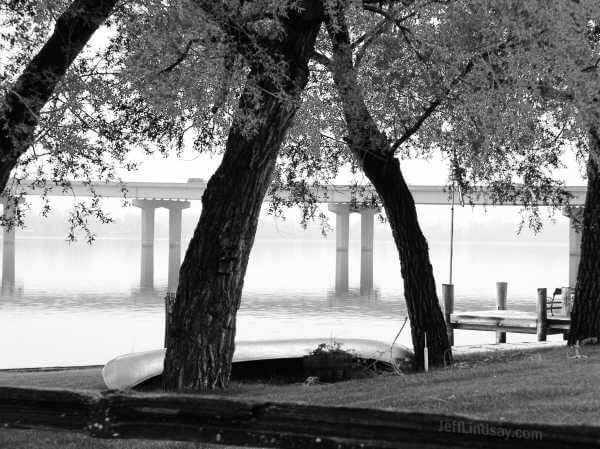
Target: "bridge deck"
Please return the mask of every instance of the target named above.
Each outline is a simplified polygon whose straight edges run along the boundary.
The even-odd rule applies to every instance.
[[[475,311],[468,311],[456,312],[450,315],[450,325],[455,329],[463,329],[489,331],[497,331],[521,333],[530,333],[535,334],[537,327],[537,317],[535,313],[512,310],[479,310]],[[547,334],[561,334],[569,330],[570,324],[570,317],[563,315],[550,315],[547,319]]]
[[[55,186],[46,193],[51,196],[90,196],[90,187],[99,195],[105,197],[116,197],[121,198],[126,194],[127,198],[136,199],[201,200],[206,186],[206,181],[202,179],[192,179],[187,182],[168,183],[164,182],[93,182],[89,185],[81,182],[72,182],[70,190]],[[330,185],[313,188],[312,192],[319,202],[332,204],[339,203],[350,203],[355,199],[359,202],[363,199],[369,199],[375,192],[370,186],[366,186],[365,191],[357,190],[355,186],[349,185]],[[443,205],[451,204],[451,196],[446,186],[416,185],[410,185],[409,187],[416,204]],[[495,203],[491,198],[488,189],[480,186],[474,188],[474,192],[464,199],[466,204],[489,205],[519,205],[512,202]],[[572,196],[570,202],[572,206],[584,204],[586,191],[586,186],[566,186],[565,188]],[[33,189],[31,180],[22,180],[16,191],[28,195],[42,195],[42,189]],[[288,190],[279,190],[278,195],[285,199],[290,198],[291,194]],[[545,205],[543,201],[538,205]]]

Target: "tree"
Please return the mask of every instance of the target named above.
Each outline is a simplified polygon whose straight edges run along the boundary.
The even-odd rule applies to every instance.
[[[423,367],[423,351],[425,334],[427,338],[430,365],[437,366],[451,362],[452,354],[444,320],[437,296],[433,271],[429,258],[428,245],[419,225],[414,201],[400,169],[399,161],[395,159],[393,145],[381,131],[367,108],[358,83],[344,5],[339,2],[328,11],[327,30],[332,46],[332,58],[326,62],[331,71],[343,111],[348,133],[345,139],[349,148],[380,197],[388,219],[400,258],[407,308],[411,326],[413,346],[415,351],[417,367]]]
[[[582,227],[581,257],[579,266],[575,291],[575,297],[571,317],[571,325],[568,336],[568,344],[573,345],[584,339],[600,337],[600,286],[597,282],[600,278],[600,168],[597,161],[597,157],[590,156],[587,165],[587,191],[584,209]],[[592,125],[589,132],[589,150],[591,154],[600,155],[600,142],[596,125]]]
[[[107,169],[106,154],[122,163],[132,145],[146,140],[159,145],[159,151],[167,152],[171,143],[180,149],[187,130],[196,128],[195,145],[204,149],[229,130],[222,164],[207,186],[201,220],[182,266],[181,285],[168,338],[165,384],[170,389],[199,389],[227,385],[235,331],[235,316],[239,304],[245,269],[256,229],[259,213],[281,142],[298,106],[298,98],[308,78],[307,64],[323,17],[320,2],[249,2],[241,9],[226,2],[179,2],[167,5],[146,0],[124,8],[112,25],[114,33],[105,49],[87,56],[70,70],[50,108],[59,113],[45,115],[44,129],[53,134],[49,141],[42,131],[40,141],[52,150],[43,155],[40,168],[54,167],[40,176],[40,185],[47,181],[68,186],[71,177],[89,176],[94,168],[102,173]],[[65,132],[84,149],[65,148],[59,134]],[[39,158],[34,149],[31,158],[20,157],[24,173]],[[154,32],[167,35],[154,47],[145,40]],[[232,107],[232,101],[241,90],[239,105]],[[191,69],[195,72],[186,79],[182,74]],[[111,151],[100,149],[106,143]],[[190,346],[190,339],[200,344]]]
[[[494,98],[505,97],[496,103],[496,108],[504,108],[503,119],[491,126],[505,130],[503,135],[497,132],[488,133],[502,138],[487,142],[488,151],[477,156],[468,145],[462,153],[472,176],[488,180],[504,176],[496,184],[498,194],[505,198],[517,190],[514,186],[515,180],[522,183],[518,190],[525,193],[525,202],[540,198],[553,206],[563,206],[568,200],[562,186],[551,178],[553,170],[560,167],[560,155],[569,147],[573,149],[586,167],[588,187],[582,221],[581,261],[579,266],[568,341],[571,346],[580,340],[600,336],[600,292],[598,288],[598,279],[600,275],[598,230],[600,205],[599,186],[600,151],[598,145],[598,94],[600,87],[598,69],[598,20],[600,16],[600,6],[595,2],[583,2],[553,3],[550,8],[546,2],[530,2],[515,8],[522,38],[528,43],[508,56],[510,71],[497,66],[494,70],[500,81],[492,89]],[[475,134],[481,137],[491,128],[485,124]],[[502,159],[490,157],[490,153],[495,150]],[[473,113],[457,112],[464,117],[473,117]],[[520,158],[516,165],[505,161]],[[487,164],[486,171],[481,171],[482,162]]]
[[[239,307],[244,277],[258,222],[261,206],[269,185],[279,149],[296,111],[301,92],[308,80],[308,63],[323,17],[322,9],[319,1],[304,1],[298,9],[289,11],[286,16],[276,16],[271,19],[280,21],[281,35],[274,38],[267,36],[248,43],[244,42],[246,34],[239,22],[231,24],[231,16],[221,15],[222,10],[216,5],[214,15],[229,33],[241,33],[241,52],[250,59],[250,70],[228,138],[222,163],[208,182],[204,196],[202,213],[180,270],[180,279],[167,336],[167,349],[164,371],[164,385],[167,390],[205,390],[228,385],[234,348],[236,312]],[[273,64],[281,68],[281,76],[275,76],[258,53],[267,52]],[[253,120],[253,127],[249,132],[243,121]],[[282,92],[289,97],[281,99]]]
[[[491,69],[488,81],[477,89],[480,104],[486,104],[494,114],[480,115],[480,108],[464,98],[458,101],[445,119],[450,132],[438,134],[439,140],[453,152],[465,176],[466,184],[489,183],[496,200],[519,202],[534,213],[529,224],[539,231],[540,223],[534,202],[542,201],[549,205],[561,207],[568,203],[568,194],[562,189],[563,184],[553,178],[553,171],[561,166],[560,158],[567,148],[573,149],[586,168],[588,187],[582,222],[578,224],[582,231],[581,258],[578,273],[568,341],[570,346],[587,338],[600,336],[600,295],[598,280],[600,276],[598,226],[600,222],[600,171],[600,155],[598,135],[598,94],[600,90],[598,67],[600,5],[596,2],[540,2],[534,0],[513,5],[507,18],[512,20],[511,33],[519,43],[494,56],[489,65]]]
[[[355,75],[353,77],[352,53],[348,51],[350,44],[349,34],[344,23],[340,24],[339,5],[337,15],[328,19],[328,30],[333,42],[333,60],[329,61],[322,55],[316,55],[320,61],[326,60],[325,64],[330,67],[341,61],[340,69],[333,69],[334,81],[343,99],[344,113],[350,136],[348,140],[359,164],[370,178],[383,199],[384,207],[394,211],[391,221],[402,260],[410,313],[414,323],[413,332],[417,354],[421,353],[423,332],[428,332],[433,364],[441,364],[449,359],[448,345],[444,325],[435,292],[435,287],[427,253],[427,245],[418,227],[413,201],[408,201],[408,207],[398,202],[398,185],[402,189],[399,196],[402,200],[411,199],[397,162],[393,157],[393,150],[397,148],[419,130],[424,121],[431,116],[456,84],[470,72],[475,59],[482,60],[494,53],[501,53],[508,42],[505,38],[492,40],[483,46],[485,51],[468,50],[465,62],[454,75],[445,79],[446,85],[417,118],[394,145],[388,144],[385,135],[379,131],[360,97]],[[404,268],[415,264],[421,272],[412,272]],[[424,296],[419,296],[424,280],[427,292]],[[415,255],[419,256],[424,253],[423,259],[419,260]],[[410,237],[417,237],[415,245]],[[484,71],[484,80],[490,74]],[[481,46],[481,42],[476,40],[476,46]],[[351,143],[354,136],[357,144]]]
[[[423,153],[439,148],[446,154],[468,202],[474,184],[487,184],[493,201],[521,204],[531,227],[540,230],[539,201],[557,207],[567,204],[568,196],[561,182],[553,178],[553,170],[561,166],[560,157],[566,143],[581,142],[581,128],[574,123],[581,105],[553,105],[540,94],[548,81],[560,93],[567,83],[593,85],[581,79],[581,69],[595,72],[597,65],[586,42],[591,20],[598,15],[594,2],[580,2],[576,5],[557,3],[550,7],[544,2],[413,2],[396,5],[365,4],[364,8],[383,18],[377,22],[367,19],[345,2],[328,2],[328,31],[333,45],[321,45],[315,59],[331,72],[340,99],[347,132],[345,139],[354,156],[353,163],[361,167],[376,189],[387,212],[401,258],[409,313],[417,328],[413,327],[413,344],[418,356],[421,352],[424,324],[443,330],[443,323],[436,319],[439,308],[432,275],[429,270],[426,241],[422,238],[410,199],[399,206],[392,201],[407,197],[397,191],[405,184],[393,153],[405,147]],[[442,334],[440,344],[430,348],[433,364],[442,362],[447,347]],[[329,118],[329,126],[320,124],[327,139],[332,135],[343,136],[342,126],[334,127]],[[282,175],[292,185],[296,181],[289,168]],[[404,272],[406,266],[419,267],[420,275]],[[416,257],[411,252],[424,253],[423,260],[415,264]],[[313,117],[317,99],[308,100]],[[291,167],[309,167],[306,162],[294,162]],[[329,100],[330,96],[317,89],[316,95]],[[308,132],[298,132],[301,141],[307,140]],[[410,288],[411,284],[427,287],[421,291]],[[331,172],[331,164],[325,164],[326,172]],[[400,213],[389,213],[394,205]]]
[[[559,90],[549,89],[546,84],[540,94],[557,99],[563,104],[570,104],[575,110],[574,116],[580,126],[580,130],[587,138],[586,145],[581,146],[587,150],[587,191],[580,230],[582,234],[581,249],[581,256],[575,289],[575,298],[571,315],[571,325],[568,336],[568,345],[578,344],[580,340],[600,337],[600,288],[598,281],[600,274],[600,136],[599,132],[600,112],[598,105],[600,90],[600,80],[598,70],[598,51],[600,47],[600,29],[598,24],[600,19],[600,11],[592,6],[580,20],[578,49],[580,57],[570,54],[571,69],[567,83],[554,82],[551,86],[560,86]]]
[[[44,45],[27,65],[12,86],[7,89],[0,110],[0,191],[5,189],[11,173],[19,159],[32,145],[40,113],[52,95],[57,85],[63,78],[66,72],[92,35],[109,16],[116,4],[117,0],[74,0],[56,21],[54,30]]]
[[[426,332],[431,365],[441,365],[451,360],[451,351],[438,299],[426,241],[419,227],[414,203],[404,179],[396,155],[413,151],[426,154],[440,147],[439,132],[448,124],[453,102],[458,96],[481,115],[494,119],[494,112],[485,109],[486,104],[477,102],[477,94],[490,75],[487,65],[491,56],[499,54],[516,39],[506,35],[506,23],[495,23],[502,12],[483,0],[477,4],[458,2],[449,7],[445,2],[420,2],[384,7],[370,3],[361,8],[354,8],[346,2],[328,2],[327,30],[330,41],[320,43],[315,59],[330,71],[340,104],[345,126],[333,127],[329,118],[327,123],[311,124],[343,137],[356,163],[374,186],[383,204],[400,256],[407,304],[418,368],[423,366],[422,351]],[[314,95],[328,100],[333,95],[323,87]],[[327,84],[327,75],[322,75],[321,83]],[[293,176],[287,176],[288,180],[294,182]],[[304,123],[303,128],[312,126]]]

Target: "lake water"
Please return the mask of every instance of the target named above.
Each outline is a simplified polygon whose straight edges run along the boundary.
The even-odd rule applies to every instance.
[[[163,347],[164,311],[163,299],[166,287],[168,242],[158,238],[155,248],[155,290],[139,290],[139,264],[140,244],[138,239],[100,239],[91,247],[83,243],[69,245],[59,238],[28,238],[19,232],[16,244],[16,289],[11,292],[3,292],[0,301],[0,368],[100,364],[120,354]],[[241,308],[238,317],[238,339],[245,340],[304,337],[347,337],[374,338],[392,342],[406,317],[399,263],[393,242],[388,240],[376,241],[374,249],[374,292],[366,297],[359,294],[360,260],[360,241],[350,241],[350,292],[342,295],[334,293],[335,253],[334,239],[305,241],[282,238],[273,240],[257,239],[248,269]],[[454,279],[456,295],[455,308],[461,310],[495,307],[495,281],[508,281],[508,307],[523,310],[535,310],[536,287],[552,289],[566,284],[568,273],[568,249],[566,237],[563,244],[520,242],[458,242],[455,247]],[[448,275],[448,243],[431,242],[431,254],[439,292]],[[495,334],[488,332],[455,331],[456,345],[493,341]],[[410,347],[410,333],[408,324],[397,340]],[[536,336],[509,334],[509,341],[529,341]]]

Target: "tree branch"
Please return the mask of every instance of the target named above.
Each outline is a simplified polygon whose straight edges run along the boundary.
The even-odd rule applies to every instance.
[[[597,70],[600,63],[600,58],[597,58],[597,59],[594,64],[591,65],[586,67],[581,70],[583,72],[590,72],[595,71]]]
[[[572,91],[558,89],[553,87],[547,82],[542,80],[543,81],[538,81],[536,85],[538,93],[546,100],[567,101],[571,101],[574,99],[574,95]]]
[[[391,152],[393,153],[417,131],[427,118],[429,118],[446,97],[450,94],[454,86],[461,82],[472,69],[476,59],[488,55],[493,51],[499,51],[509,46],[514,46],[518,44],[514,42],[511,43],[512,38],[508,38],[508,40],[498,44],[495,48],[483,50],[470,58],[463,69],[450,83],[443,93],[431,101],[428,106],[414,124],[407,129],[403,136],[398,139],[391,148]]]
[[[425,63],[426,59],[420,52],[410,39],[409,40],[408,34],[411,33],[410,29],[403,25],[403,22],[413,16],[416,15],[416,11],[414,11],[401,17],[396,17],[390,12],[386,11],[382,8],[368,5],[364,5],[364,9],[382,15],[388,23],[392,23],[397,26],[401,33],[404,39],[407,44],[413,51],[421,62]]]
[[[333,62],[329,57],[319,52],[315,51],[311,54],[311,59],[328,68],[329,69],[331,69]]]
[[[364,5],[364,9],[368,11],[376,13],[381,15],[389,22],[394,23],[398,27],[402,29],[407,29],[403,24],[404,21],[416,15],[416,10],[410,13],[400,17],[395,17],[392,13],[381,8],[369,5]]]
[[[373,35],[381,33],[380,32],[381,28],[389,22],[386,17],[384,18],[370,30],[365,33],[361,36],[354,42],[351,44],[351,48],[354,49],[364,41],[370,39]]]
[[[233,77],[236,58],[236,53],[232,52],[227,52],[224,57],[224,65],[223,63],[224,73],[223,81],[219,89],[215,101],[211,109],[212,114],[216,114],[225,103],[227,99],[229,93],[231,81]]]
[[[185,60],[189,54],[191,49],[193,45],[199,43],[200,39],[196,38],[188,41],[184,49],[180,54],[180,55],[174,62],[164,69],[158,72],[161,74],[171,72],[174,68]]]
[[[366,53],[366,51],[370,46],[372,44],[376,41],[387,28],[389,25],[389,21],[385,20],[380,28],[376,30],[378,32],[373,33],[364,43],[360,48],[357,53],[355,57],[355,67],[360,65],[363,58]]]
[[[463,69],[451,82],[441,95],[432,100],[428,106],[417,120],[405,132],[391,147],[391,152],[394,153],[400,146],[414,135],[425,121],[431,116],[442,102],[451,92],[454,86],[458,84],[473,68],[475,59],[473,56],[467,63]]]

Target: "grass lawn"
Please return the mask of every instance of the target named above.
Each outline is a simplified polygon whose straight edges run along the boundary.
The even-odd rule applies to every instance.
[[[600,346],[585,346],[583,351],[587,358],[579,359],[567,358],[567,347],[561,347],[536,352],[500,354],[491,358],[483,358],[451,368],[424,373],[399,376],[391,375],[381,375],[373,378],[307,387],[299,385],[235,384],[227,391],[219,394],[234,397],[274,401],[300,402],[314,404],[374,408],[461,415],[482,419],[554,424],[591,425],[600,426]]]
[[[14,370],[10,370],[0,371],[0,386],[33,387],[96,390],[101,390],[106,388],[102,378],[100,368],[84,368],[75,370],[64,370],[48,371],[26,370],[22,371]]]
[[[233,449],[243,449],[229,446],[225,446],[195,443],[171,442],[165,442],[146,440],[108,440],[96,439],[80,434],[76,434],[67,432],[63,432],[28,430],[0,430],[0,448],[13,449],[224,449],[228,448]]]
[[[517,352],[483,356],[450,368],[437,370],[427,373],[400,375],[384,374],[370,378],[337,383],[306,386],[301,384],[233,383],[228,390],[214,395],[257,400],[293,402],[302,403],[438,413],[501,421],[600,426],[600,346],[584,346],[584,352],[587,358],[575,359],[567,357],[567,348],[563,347],[530,352]],[[37,447],[130,448],[171,448],[212,447],[169,443],[155,443],[128,441],[119,442],[92,440],[70,434],[0,430],[0,447],[23,448]],[[74,373],[0,373],[0,385],[35,386],[90,389],[97,385],[99,371],[90,370],[79,377]]]

